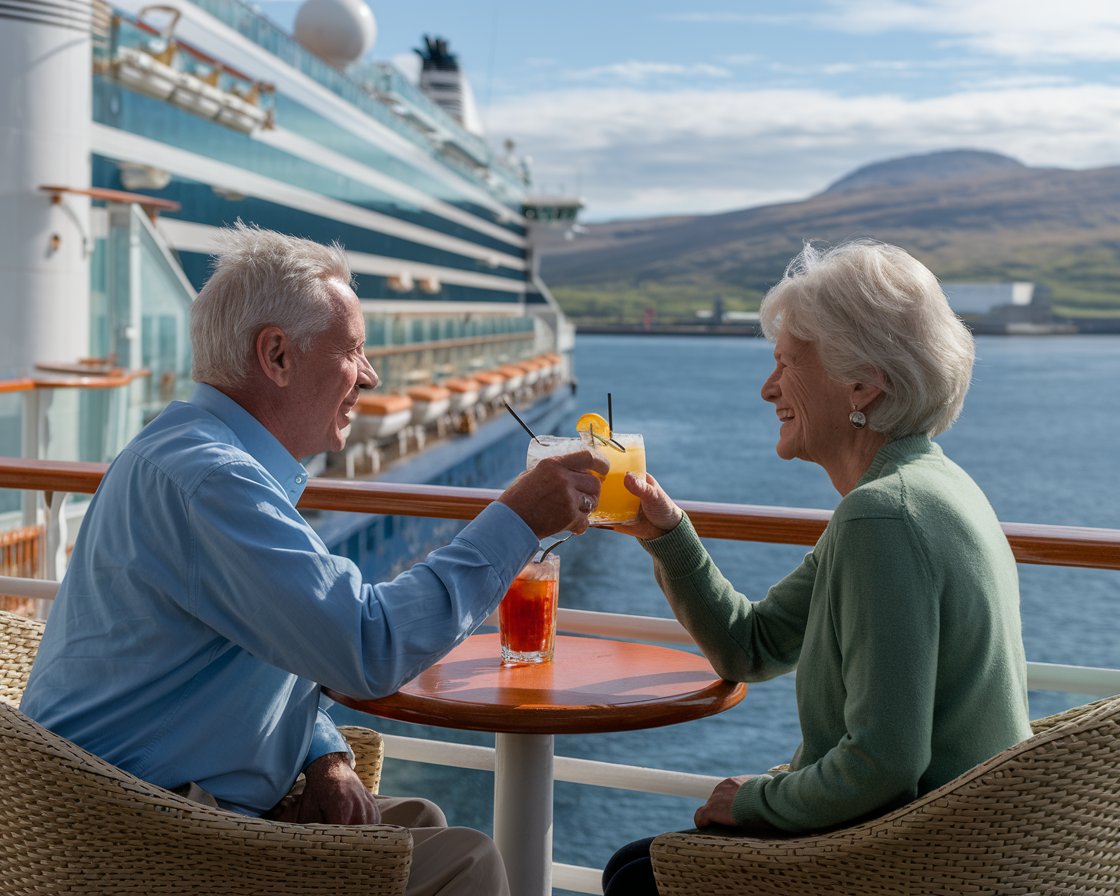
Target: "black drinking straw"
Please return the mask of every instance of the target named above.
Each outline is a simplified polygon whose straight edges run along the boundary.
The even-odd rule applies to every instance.
[[[608,424],[608,430],[611,434],[611,437],[605,441],[624,453],[627,449],[613,437],[613,419],[612,394],[608,391],[607,396]]]
[[[507,401],[503,399],[503,403],[509,412],[531,438],[539,442],[539,440],[537,436],[519,416],[510,405]]]

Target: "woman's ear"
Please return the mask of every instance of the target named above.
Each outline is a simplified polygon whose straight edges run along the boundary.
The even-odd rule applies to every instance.
[[[857,382],[850,385],[850,403],[853,410],[865,410],[877,400],[885,391],[885,379],[879,371],[872,371],[868,381]]]

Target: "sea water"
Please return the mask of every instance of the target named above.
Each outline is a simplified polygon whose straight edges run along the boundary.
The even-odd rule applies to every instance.
[[[808,462],[780,460],[774,452],[779,422],[758,391],[773,365],[772,345],[760,338],[579,336],[574,361],[579,380],[576,415],[592,410],[606,416],[609,391],[617,430],[644,434],[649,470],[676,499],[831,509],[840,499],[822,469]],[[1003,521],[1120,528],[1120,336],[984,337],[978,339],[974,380],[959,421],[937,441],[978,481]],[[648,731],[556,737],[556,754],[723,776],[759,772],[789,759],[799,740],[792,675],[752,686],[740,706],[710,719]],[[1115,572],[1020,565],[1022,615],[1027,657],[1032,661],[1120,667],[1120,576]],[[617,846],[634,839],[689,826],[698,801],[559,783],[555,791],[554,855],[559,862],[602,867]],[[655,616],[671,615],[651,573],[651,561],[635,540],[615,532],[594,530],[559,547],[564,563],[560,606]],[[382,785],[383,793],[419,793],[438,801],[453,823],[491,832],[493,781],[491,774],[390,761]],[[799,562],[808,548],[706,539],[705,543],[725,575],[747,596],[761,599],[769,586]],[[370,720],[381,731],[492,745],[493,735]],[[1042,692],[1031,694],[1032,717],[1047,714],[1091,698]]]

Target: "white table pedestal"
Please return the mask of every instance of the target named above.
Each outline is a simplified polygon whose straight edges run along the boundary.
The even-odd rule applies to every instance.
[[[552,896],[552,867],[554,736],[549,734],[496,733],[494,833],[496,843],[505,863],[511,893],[517,896]]]

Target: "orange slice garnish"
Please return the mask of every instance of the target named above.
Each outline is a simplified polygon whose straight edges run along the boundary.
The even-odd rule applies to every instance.
[[[607,420],[598,414],[594,413],[586,413],[579,418],[576,425],[576,429],[578,433],[593,433],[595,437],[605,440],[610,439],[612,434],[609,426]]]

